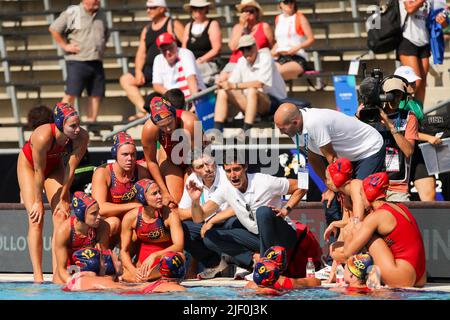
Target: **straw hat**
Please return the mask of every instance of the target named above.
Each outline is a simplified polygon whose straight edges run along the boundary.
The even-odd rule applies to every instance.
[[[246,7],[254,7],[258,9],[259,13],[259,18],[261,19],[264,13],[262,8],[257,1],[253,0],[241,0],[241,3],[237,5],[236,6],[237,11],[240,12]]]
[[[207,0],[189,0],[191,1],[187,4],[184,4],[183,7],[186,11],[189,11],[191,6],[196,7],[204,7],[211,6],[211,3],[206,1]]]

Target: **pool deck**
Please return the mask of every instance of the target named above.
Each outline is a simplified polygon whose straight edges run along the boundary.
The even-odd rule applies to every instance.
[[[192,279],[184,281],[181,284],[187,287],[204,286],[211,286],[209,287],[217,286],[240,287],[244,287],[247,281],[243,280],[235,280],[231,278],[216,278],[208,280],[200,280]],[[33,282],[32,274],[10,274],[0,273],[0,282]],[[439,291],[450,292],[450,283],[427,283],[424,288],[404,288],[407,289],[429,291]],[[51,282],[52,278],[51,274],[44,274],[44,280],[47,282]],[[322,286],[325,287],[333,287],[337,284],[327,284],[323,283]]]

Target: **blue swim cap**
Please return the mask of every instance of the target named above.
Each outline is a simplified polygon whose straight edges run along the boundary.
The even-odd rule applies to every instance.
[[[269,287],[273,286],[277,281],[280,275],[280,270],[275,262],[269,259],[265,258],[261,258],[255,265],[253,275],[253,281],[258,285]]]
[[[164,254],[159,263],[159,269],[160,273],[163,278],[174,279],[179,279],[183,277],[185,273],[185,268],[184,261],[182,257],[179,253],[173,252],[172,251]]]
[[[96,200],[89,195],[83,192],[77,191],[76,193],[75,191],[72,201],[72,206],[75,215],[79,221],[85,222],[85,214],[88,208],[96,203],[97,203]]]
[[[283,271],[287,268],[287,255],[286,250],[284,247],[280,246],[273,246],[266,250],[266,251],[263,256],[264,257],[275,262],[280,270]]]
[[[80,271],[90,271],[94,272],[98,274],[100,270],[100,251],[95,248],[84,248],[73,252],[72,259],[75,263],[80,269]]]

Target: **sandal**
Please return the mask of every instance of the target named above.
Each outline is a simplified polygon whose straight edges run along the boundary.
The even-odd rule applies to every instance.
[[[146,116],[146,113],[142,112],[138,112],[138,113],[129,117],[128,116],[128,121],[134,121],[138,119],[142,118]]]

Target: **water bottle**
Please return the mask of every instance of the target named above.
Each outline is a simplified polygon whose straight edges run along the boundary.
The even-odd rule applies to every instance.
[[[345,286],[344,273],[344,269],[341,264],[339,264],[336,269],[336,284],[339,286]]]
[[[306,277],[309,278],[314,278],[315,276],[315,266],[312,258],[310,257],[309,256],[308,261],[306,267]]]

